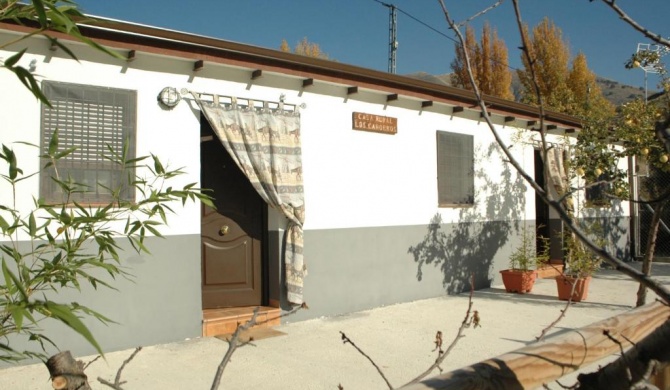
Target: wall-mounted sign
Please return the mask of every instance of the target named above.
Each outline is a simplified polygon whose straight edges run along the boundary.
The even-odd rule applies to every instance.
[[[352,129],[359,130],[389,134],[397,134],[397,118],[376,115],[356,112],[353,112],[352,119]]]

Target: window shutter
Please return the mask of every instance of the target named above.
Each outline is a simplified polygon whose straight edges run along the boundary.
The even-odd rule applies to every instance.
[[[472,136],[441,131],[437,131],[437,148],[438,196],[438,201],[440,206],[474,204],[474,142]]]
[[[71,200],[86,203],[106,203],[113,199],[110,191],[120,190],[122,200],[134,200],[134,191],[127,185],[127,174],[130,172],[120,165],[110,161],[102,156],[115,154],[121,156],[124,152],[124,146],[128,145],[127,156],[134,159],[136,104],[136,91],[44,81],[42,89],[54,108],[42,105],[41,140],[43,153],[47,151],[50,140],[57,128],[59,136],[59,153],[73,147],[77,150],[57,161],[59,179],[66,182],[69,178],[82,185],[82,192],[75,194]],[[57,173],[52,168],[43,170],[41,181],[42,196],[49,201],[64,201],[60,188],[51,178]]]

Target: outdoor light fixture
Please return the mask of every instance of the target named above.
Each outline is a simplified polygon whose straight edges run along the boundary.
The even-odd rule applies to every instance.
[[[174,108],[178,104],[181,99],[181,96],[177,89],[173,87],[164,87],[160,92],[157,99],[162,105],[169,109]]]

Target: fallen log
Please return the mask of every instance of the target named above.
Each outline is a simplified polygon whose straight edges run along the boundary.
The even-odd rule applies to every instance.
[[[633,343],[638,343],[670,319],[670,307],[659,302],[655,302],[599,322],[549,338],[545,340],[482,362],[428,379],[416,384],[405,386],[402,390],[446,389],[453,390],[509,390],[534,389],[611,355],[620,352],[621,348],[630,348]],[[621,345],[617,344],[613,339],[619,341]]]

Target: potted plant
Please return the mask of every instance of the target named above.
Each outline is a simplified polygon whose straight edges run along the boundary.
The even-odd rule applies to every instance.
[[[520,245],[514,250],[510,256],[509,263],[509,269],[500,271],[506,291],[517,293],[526,293],[531,291],[537,277],[537,268],[541,266],[547,262],[549,258],[549,245],[543,245],[543,249],[538,253],[535,247],[535,237],[528,234],[527,227],[523,227]]]
[[[574,302],[579,302],[587,298],[589,285],[593,274],[599,269],[602,259],[585,247],[583,243],[576,238],[574,234],[566,233],[564,240],[564,247],[566,255],[565,266],[564,272],[556,278],[557,287],[559,300],[570,300]],[[591,225],[585,231],[591,236],[599,229],[598,225]],[[596,244],[602,246],[607,242],[602,235],[597,235]]]

